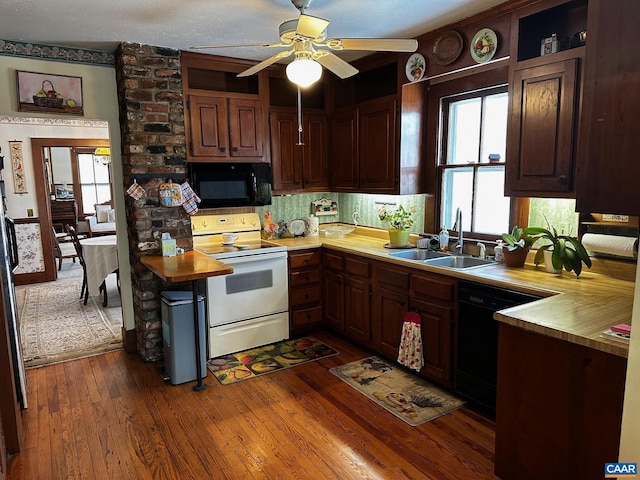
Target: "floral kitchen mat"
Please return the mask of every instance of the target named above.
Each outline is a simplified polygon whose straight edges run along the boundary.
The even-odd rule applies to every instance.
[[[463,405],[463,401],[432,385],[416,375],[408,372],[398,366],[374,356],[329,369],[330,372],[385,409],[410,425],[416,426],[457,409]]]
[[[206,363],[208,368],[221,384],[225,385],[310,362],[318,359],[335,355],[339,353],[328,345],[312,337],[301,338],[278,342],[248,350],[213,358]]]

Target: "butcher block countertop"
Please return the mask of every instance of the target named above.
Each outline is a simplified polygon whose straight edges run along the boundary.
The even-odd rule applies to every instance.
[[[181,255],[169,256],[141,256],[141,262],[157,275],[165,281],[170,282],[176,282],[191,281],[214,276],[225,275],[233,273],[233,268],[200,252],[194,251],[188,251]]]
[[[324,236],[321,227],[321,235],[317,237],[284,238],[274,241],[292,250],[315,248],[326,246],[348,253],[353,253],[371,258],[487,285],[500,287],[547,297],[537,301],[497,312],[493,317],[501,322],[533,332],[567,341],[624,357],[628,356],[628,345],[622,342],[602,337],[602,331],[615,324],[622,323],[630,324],[635,284],[635,264],[594,258],[592,269],[584,269],[579,278],[572,273],[552,274],[545,272],[544,265],[534,266],[532,252],[523,268],[509,268],[500,263],[469,269],[450,269],[392,257],[388,254],[393,251],[383,247],[388,241],[387,231],[358,226],[355,231],[343,238]]]

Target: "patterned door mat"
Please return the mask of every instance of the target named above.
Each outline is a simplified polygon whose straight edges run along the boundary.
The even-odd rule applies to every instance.
[[[330,372],[390,412],[410,425],[416,426],[460,408],[465,402],[432,385],[416,375],[405,371],[399,367],[375,356],[367,358],[332,368]]]
[[[328,345],[312,337],[305,337],[296,339],[278,342],[260,347],[214,358],[207,362],[208,368],[221,384],[225,385],[310,362],[318,359],[335,355],[339,353]]]

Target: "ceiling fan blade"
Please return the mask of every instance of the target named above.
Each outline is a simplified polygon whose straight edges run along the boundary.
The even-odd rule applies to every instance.
[[[288,47],[289,45],[281,43],[274,44],[264,43],[253,43],[249,44],[241,44],[219,45],[214,45],[192,46],[188,47],[193,50],[202,49],[228,48],[247,47]]]
[[[418,47],[418,42],[414,39],[391,39],[381,38],[377,39],[355,38],[345,38],[343,39],[330,39],[326,41],[327,47],[334,49],[374,51],[407,52],[415,52]]]
[[[343,79],[353,76],[359,72],[356,68],[332,53],[325,50],[317,52],[319,55],[314,56],[315,60],[329,70],[338,76]]]
[[[287,57],[293,53],[293,49],[281,52],[280,52],[253,66],[238,74],[237,77],[244,77],[252,75],[267,67],[280,60]]]
[[[324,19],[304,14],[301,14],[296,29],[296,33],[302,36],[314,39],[320,36],[326,29],[330,22]]]

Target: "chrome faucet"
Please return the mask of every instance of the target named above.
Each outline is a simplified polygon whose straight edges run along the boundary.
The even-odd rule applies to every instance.
[[[458,240],[454,247],[454,251],[456,249],[461,256],[463,253],[463,246],[464,244],[462,222],[462,212],[459,207],[456,212],[456,219],[454,227],[454,230],[457,230]]]

